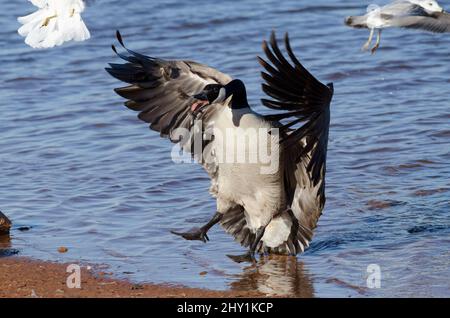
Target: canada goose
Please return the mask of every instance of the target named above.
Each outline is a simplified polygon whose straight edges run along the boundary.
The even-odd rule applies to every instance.
[[[83,41],[90,38],[90,33],[82,19],[81,14],[85,9],[85,1],[81,0],[28,0],[39,9],[35,12],[23,17],[19,17],[18,20],[23,25],[19,28],[18,33],[25,38],[25,43],[34,48],[49,48],[60,45],[67,41]]]
[[[345,24],[351,27],[358,28],[366,28],[370,29],[370,33],[368,41],[363,45],[362,50],[368,50],[373,38],[375,29],[379,30],[375,46],[371,50],[373,55],[378,48],[381,40],[381,32],[383,28],[393,27],[397,27],[417,29],[422,29],[430,32],[441,33],[450,32],[450,14],[446,13],[444,9],[434,0],[401,0],[395,1],[382,7],[374,6],[369,6],[367,15],[361,16],[350,16],[345,19]]]
[[[248,104],[245,86],[242,82],[205,65],[190,61],[171,61],[141,55],[126,48],[118,30],[116,38],[129,55],[119,53],[113,44],[113,51],[127,63],[110,65],[106,70],[114,77],[131,85],[115,89],[115,93],[129,100],[125,104],[128,108],[140,112],[138,118],[150,124],[150,128],[169,138],[173,142],[181,142],[183,149],[191,151],[193,134],[194,118],[202,120],[200,136],[204,136],[211,126],[218,131],[228,129],[239,136],[242,128],[266,129],[264,137],[270,135],[270,140],[281,140],[271,149],[273,158],[279,159],[279,166],[272,172],[262,174],[260,164],[218,162],[218,153],[224,142],[215,135],[203,141],[206,145],[198,160],[206,170],[211,178],[211,193],[217,200],[217,211],[209,222],[203,226],[184,233],[172,232],[188,240],[209,241],[207,231],[218,222],[244,247],[249,247],[249,253],[242,259],[253,259],[255,252],[296,255],[308,246],[325,203],[325,182],[326,158],[330,117],[330,104],[333,93],[333,84],[323,85],[308,72],[293,54],[287,33],[285,37],[285,46],[291,62],[280,51],[273,31],[269,44],[263,41],[263,49],[270,63],[258,57],[260,63],[264,68],[262,89],[271,99],[262,99],[262,104],[271,109],[278,110],[276,114],[262,115],[252,110]],[[187,138],[180,139],[176,132],[180,128],[187,128],[190,134]],[[255,138],[250,142],[265,147],[265,142]],[[244,151],[250,152],[248,143]],[[272,134],[276,127],[280,131]]]

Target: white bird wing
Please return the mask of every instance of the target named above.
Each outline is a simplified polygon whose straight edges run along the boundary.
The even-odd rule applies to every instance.
[[[263,72],[262,76],[266,83],[262,87],[264,92],[272,99],[263,99],[262,103],[268,108],[278,110],[280,113],[264,116],[267,120],[279,122],[281,145],[285,148],[284,169],[284,177],[287,200],[292,212],[292,216],[294,223],[290,238],[287,243],[291,253],[298,253],[308,246],[312,236],[312,231],[315,227],[322,212],[325,202],[325,181],[326,161],[330,115],[330,105],[333,94],[333,84],[325,85],[318,81],[296,58],[290,46],[288,35],[285,36],[285,46],[291,62],[282,54],[278,46],[274,33],[272,33],[270,46],[264,41],[263,48],[267,57],[271,64],[260,58],[260,62],[267,72]]]
[[[426,12],[423,7],[420,6],[404,0],[399,0],[401,1],[395,1],[386,5],[382,7],[381,6],[380,13],[382,14],[396,16],[404,16],[421,15],[426,14]]]
[[[437,33],[441,33],[450,32],[450,14],[445,12],[429,12],[420,6],[407,1],[396,1],[381,8],[380,14],[382,19],[386,22],[388,26],[395,27],[419,29]]]
[[[393,17],[390,21],[390,25],[398,27],[407,28],[420,29],[436,33],[445,33],[450,32],[450,14],[445,12],[443,13],[438,12],[419,16],[405,16]]]
[[[65,42],[73,40],[76,41],[82,41],[90,38],[90,34],[86,26],[81,17],[80,13],[84,11],[85,5],[82,0],[31,0],[31,2],[39,8],[37,11],[27,16],[19,17],[18,20],[23,25],[19,28],[18,33],[25,38],[25,43],[34,48],[48,48],[61,45]]]
[[[191,106],[196,102],[192,96],[202,91],[207,84],[220,84],[225,85],[231,81],[231,77],[208,66],[190,61],[173,61],[150,57],[131,51],[124,46],[120,33],[117,30],[117,37],[120,43],[130,55],[119,54],[113,45],[113,49],[119,57],[128,62],[124,64],[112,64],[105,70],[113,77],[131,85],[125,87],[114,89],[117,94],[127,99],[125,106],[139,113],[138,118],[150,124],[151,129],[159,132],[162,137],[166,137],[175,143],[179,143],[184,150],[189,151],[193,150],[191,142],[194,142],[194,134],[197,133],[199,138],[203,139],[203,130],[213,121],[213,117],[222,106],[218,104],[206,107],[203,113],[199,114],[203,125],[198,132],[193,129],[195,116],[191,112]],[[195,153],[196,159],[200,162],[211,177],[213,186],[217,182],[216,177],[217,167],[212,154],[207,152],[212,148],[207,146],[209,140],[204,140],[203,153],[199,154]],[[189,135],[179,136],[180,129],[184,129]]]
[[[24,24],[19,28],[18,32],[20,35],[25,37],[33,30],[40,27],[45,19],[50,14],[49,10],[45,9],[41,9],[39,10],[26,16],[21,17],[17,18],[19,23]]]
[[[43,8],[47,5],[49,1],[47,0],[29,0],[32,4],[39,8]]]
[[[77,41],[82,41],[86,40],[90,38],[90,33],[81,17],[80,13],[75,13],[71,16],[64,16],[58,19],[60,31],[60,36],[63,42],[72,40]]]

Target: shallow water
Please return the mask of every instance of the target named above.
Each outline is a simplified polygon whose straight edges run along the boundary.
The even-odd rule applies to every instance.
[[[29,49],[17,34],[15,18],[34,10],[29,2],[0,0],[0,75],[0,163],[0,208],[14,223],[11,244],[2,242],[22,255],[49,260],[107,264],[116,276],[139,282],[162,282],[217,289],[257,290],[272,295],[313,296],[450,296],[450,125],[450,37],[406,30],[384,31],[381,49],[373,56],[358,51],[368,36],[368,31],[347,29],[343,24],[344,16],[362,13],[370,1],[315,1],[313,6],[306,1],[200,1],[96,1],[83,15],[92,35],[92,40],[43,51]],[[169,58],[187,58],[206,63],[243,80],[247,85],[252,105],[258,106],[261,96],[259,66],[254,56],[261,54],[261,40],[268,37],[272,29],[290,34],[293,47],[304,63],[321,81],[335,83],[328,157],[327,203],[310,249],[296,258],[276,257],[261,260],[257,267],[234,263],[225,255],[242,253],[242,249],[219,227],[212,229],[209,244],[183,241],[168,232],[172,229],[186,229],[205,221],[214,213],[215,201],[208,195],[209,179],[198,165],[175,165],[170,158],[171,144],[152,132],[122,105],[122,99],[111,90],[120,85],[103,70],[107,63],[119,61],[110,49],[116,29],[120,29],[129,47],[147,54]],[[382,277],[380,290],[366,287],[368,264],[379,264]],[[58,246],[68,246],[69,253],[57,253]],[[19,231],[19,226],[33,226],[29,231]],[[450,1],[441,1],[442,5],[450,10]]]

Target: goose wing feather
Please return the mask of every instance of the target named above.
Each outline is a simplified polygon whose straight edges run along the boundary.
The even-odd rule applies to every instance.
[[[150,124],[150,128],[160,133],[162,137],[168,138],[175,143],[180,143],[184,150],[193,152],[193,140],[196,133],[202,138],[205,129],[220,105],[210,105],[196,117],[191,111],[191,106],[195,101],[192,96],[200,92],[208,84],[220,84],[224,85],[231,81],[231,77],[208,66],[191,61],[167,60],[146,56],[131,50],[125,47],[121,34],[117,31],[116,36],[121,46],[125,49],[127,53],[120,53],[114,45],[112,47],[114,51],[125,63],[121,64],[110,63],[106,71],[115,78],[130,85],[115,89],[116,93],[127,100],[125,106],[135,111],[139,112],[138,116],[141,120]],[[213,179],[217,167],[213,164],[204,162],[211,161],[211,154],[203,153],[195,159],[201,162]],[[179,128],[185,128],[184,132],[189,132],[188,136],[180,134]],[[193,119],[201,119],[201,127],[193,127],[200,122]],[[206,140],[202,147],[208,145]]]
[[[293,213],[294,234],[290,246],[307,246],[312,237],[312,230],[315,228],[325,203],[325,181],[326,159],[330,118],[330,105],[333,94],[333,84],[325,85],[318,81],[300,62],[292,51],[288,35],[285,35],[285,44],[287,56],[283,54],[278,46],[274,31],[269,42],[263,41],[263,49],[268,60],[258,59],[266,71],[261,74],[265,82],[262,86],[263,91],[268,95],[269,99],[262,99],[262,104],[271,109],[277,110],[277,113],[265,116],[267,120],[275,121],[274,125],[280,129],[281,143],[284,149],[284,180],[288,203]]]

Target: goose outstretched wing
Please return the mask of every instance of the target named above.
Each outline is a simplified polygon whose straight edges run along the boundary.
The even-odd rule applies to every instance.
[[[333,94],[333,84],[325,85],[318,81],[299,61],[295,56],[291,48],[288,35],[285,36],[285,43],[288,59],[280,50],[274,33],[271,34],[270,45],[265,41],[262,43],[268,62],[261,58],[258,59],[266,71],[261,73],[265,82],[262,86],[263,91],[271,98],[262,100],[263,105],[278,112],[264,117],[268,120],[274,121],[280,130],[281,144],[284,149],[284,179],[288,203],[292,212],[294,230],[289,243],[290,249],[294,248],[296,253],[303,250],[307,246],[312,237],[312,231],[316,226],[325,202],[325,180],[326,160],[330,114],[330,105]]]
[[[115,89],[117,94],[127,99],[125,106],[135,111],[139,112],[138,116],[141,120],[150,124],[150,128],[160,133],[161,137],[166,137],[175,143],[181,143],[183,149],[192,151],[193,135],[196,130],[202,138],[203,131],[220,105],[210,105],[202,113],[196,114],[192,113],[191,107],[195,102],[192,96],[202,91],[207,84],[220,84],[224,85],[231,81],[231,77],[205,65],[190,61],[173,61],[150,57],[135,52],[126,48],[119,32],[117,31],[117,38],[122,47],[126,50],[127,54],[122,54],[112,45],[114,52],[127,63],[121,64],[110,63],[106,71],[114,77],[130,85]],[[202,161],[204,167],[212,178],[216,169],[213,160]],[[201,119],[202,127],[199,127],[200,131],[194,127],[196,118]],[[189,136],[179,134],[181,128],[190,133]],[[211,155],[203,152],[203,156]],[[196,157],[199,160],[205,159]]]

